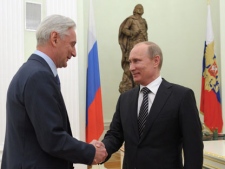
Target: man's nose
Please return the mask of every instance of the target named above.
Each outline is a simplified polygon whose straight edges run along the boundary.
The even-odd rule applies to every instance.
[[[73,57],[76,57],[76,48],[74,46],[72,53],[71,53]]]
[[[129,65],[129,69],[130,71],[134,70],[134,66],[131,62]]]

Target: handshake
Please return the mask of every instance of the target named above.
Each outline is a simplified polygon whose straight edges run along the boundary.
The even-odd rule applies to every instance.
[[[106,151],[104,143],[100,142],[102,141],[93,140],[89,143],[92,144],[95,148],[96,150],[94,159],[92,163],[93,165],[98,164],[104,162],[106,158],[108,155],[107,151]]]

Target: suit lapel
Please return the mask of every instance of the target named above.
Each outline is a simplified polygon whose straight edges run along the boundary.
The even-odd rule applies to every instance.
[[[46,61],[41,57],[35,54],[33,54],[27,59],[30,60],[35,60],[39,62],[47,68],[49,72],[51,72],[54,78],[54,75],[50,67]],[[72,137],[72,133],[69,120],[67,111],[64,101],[61,91],[59,91],[60,100],[62,101],[62,104],[59,104],[63,107],[62,108],[66,115],[67,123],[68,127],[67,125],[67,131]]]
[[[140,142],[142,141],[145,136],[146,136],[148,132],[150,132],[152,126],[154,122],[157,118],[165,104],[171,93],[171,88],[170,90],[171,84],[166,81],[165,82],[164,78],[158,90],[154,100],[149,114],[147,119],[145,128],[142,136],[140,140]]]
[[[129,121],[133,124],[131,125],[133,129],[131,130],[133,131],[136,138],[139,139],[138,125],[137,120],[137,108],[138,98],[140,87],[135,87],[137,88],[134,88],[129,97],[134,99],[129,99],[130,101],[129,106],[128,104],[129,108],[130,109],[128,109],[131,116],[131,121]]]

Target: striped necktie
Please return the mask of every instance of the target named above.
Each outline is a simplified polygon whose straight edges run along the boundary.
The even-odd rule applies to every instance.
[[[148,115],[148,95],[151,91],[146,87],[142,88],[141,92],[143,92],[143,99],[139,113],[138,120],[138,124],[139,136],[141,137],[143,133],[143,131],[145,127],[146,120]]]

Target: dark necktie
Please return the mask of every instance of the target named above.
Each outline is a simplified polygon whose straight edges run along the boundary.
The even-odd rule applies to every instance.
[[[58,75],[58,73],[55,77],[57,84],[61,90],[60,84],[60,80]]]
[[[140,138],[143,133],[143,131],[145,127],[146,120],[148,115],[148,95],[150,92],[150,91],[147,87],[143,87],[145,88],[142,88],[141,92],[143,92],[143,99],[139,113],[138,119],[138,123],[139,137],[140,135]]]

